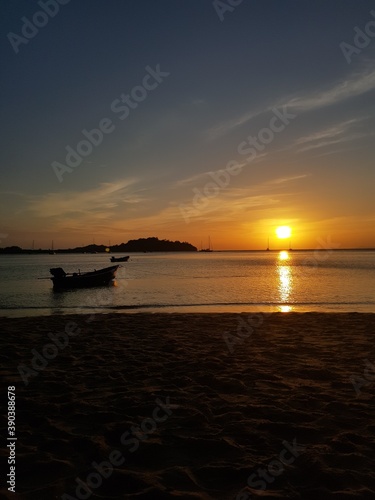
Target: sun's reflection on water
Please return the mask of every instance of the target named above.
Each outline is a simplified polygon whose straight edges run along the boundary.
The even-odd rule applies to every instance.
[[[279,306],[280,313],[281,312],[286,313],[292,311],[292,306],[286,305],[283,305]]]
[[[280,261],[284,261],[289,259],[289,255],[287,251],[281,251],[279,254],[279,259]]]
[[[278,256],[277,268],[279,281],[278,282],[279,302],[284,304],[280,305],[279,308],[280,312],[288,312],[292,311],[292,307],[288,304],[292,290],[293,281],[290,262],[290,254],[286,251],[281,251]]]

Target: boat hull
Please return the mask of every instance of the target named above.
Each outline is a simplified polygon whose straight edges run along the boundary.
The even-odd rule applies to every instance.
[[[53,287],[55,289],[68,289],[87,288],[103,286],[107,286],[115,279],[115,275],[117,270],[119,266],[112,266],[107,268],[96,271],[79,274],[68,275],[64,277],[52,277]]]
[[[111,257],[110,260],[112,262],[127,262],[129,258],[129,256],[125,256],[127,257],[121,257],[117,258],[115,257]]]

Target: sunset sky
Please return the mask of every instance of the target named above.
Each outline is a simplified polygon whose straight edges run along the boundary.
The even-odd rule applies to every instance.
[[[2,4],[1,29],[1,76],[3,129],[1,135],[0,247],[14,245],[48,248],[53,240],[56,249],[93,243],[114,244],[149,236],[206,244],[209,235],[216,249],[265,249],[269,236],[271,245],[280,246],[274,231],[280,225],[291,226],[294,248],[317,248],[328,238],[338,247],[375,247],[374,161],[375,151],[375,6],[373,1],[323,0],[252,0],[215,2],[211,0],[63,0],[58,4],[53,1],[11,0]]]

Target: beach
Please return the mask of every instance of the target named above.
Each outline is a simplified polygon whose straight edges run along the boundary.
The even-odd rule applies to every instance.
[[[86,498],[95,499],[255,499],[373,499],[375,495],[375,397],[375,314],[358,313],[154,314],[128,314],[61,315],[26,318],[2,318],[1,361],[3,399],[9,386],[15,388],[15,494],[7,490],[4,472],[0,498],[38,500]],[[8,436],[6,421],[1,419],[3,444]],[[8,460],[11,447],[2,446],[2,457]]]

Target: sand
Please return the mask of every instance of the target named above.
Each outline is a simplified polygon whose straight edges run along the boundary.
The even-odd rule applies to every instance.
[[[375,499],[375,400],[375,350],[374,345],[375,315],[351,313],[344,314],[292,313],[254,316],[222,313],[218,314],[146,314],[44,317],[23,319],[2,319],[1,350],[3,401],[8,384],[16,386],[16,495],[2,488],[0,497],[40,500],[83,498],[98,499],[270,499]],[[3,444],[7,436],[6,421],[1,419]],[[9,468],[7,464],[1,482],[4,487]],[[48,334],[60,334],[54,345]],[[2,458],[9,456],[9,448],[3,446]],[[49,361],[37,356],[44,352]]]

